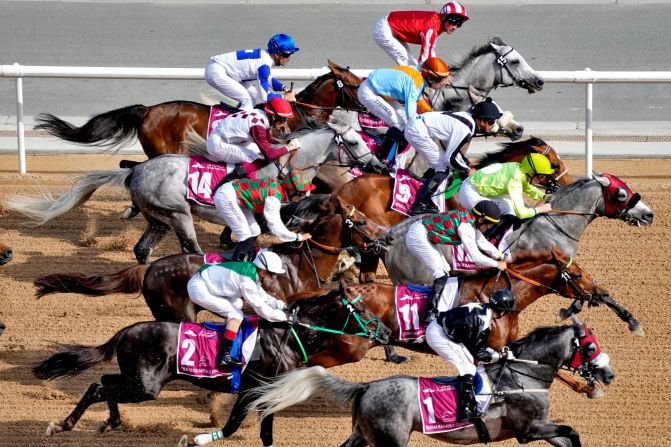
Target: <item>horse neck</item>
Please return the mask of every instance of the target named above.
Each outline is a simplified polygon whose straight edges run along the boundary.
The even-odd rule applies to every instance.
[[[536,264],[532,263],[526,263],[526,268],[519,269],[514,264],[510,265],[512,269],[529,279],[544,285],[552,287],[560,271],[558,265],[551,263]],[[513,292],[516,297],[516,308],[521,311],[541,297],[546,295],[551,291],[544,287],[538,287],[520,279],[512,279],[513,283]]]
[[[497,79],[496,61],[496,56],[493,51],[490,51],[468,60],[458,69],[452,72],[452,84],[456,86],[465,87],[472,86],[481,91],[488,92],[497,87],[502,81]]]
[[[511,344],[511,348],[514,352],[516,356],[523,359],[536,360],[541,364],[558,368],[570,359],[572,349],[571,340],[574,336],[574,332],[572,326],[562,326],[558,329],[556,328],[549,328],[553,336],[534,337],[535,331],[548,331],[548,328],[543,328],[537,329],[527,336],[520,340]]]

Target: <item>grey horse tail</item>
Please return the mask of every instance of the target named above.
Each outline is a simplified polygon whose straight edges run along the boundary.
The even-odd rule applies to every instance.
[[[20,213],[33,220],[35,225],[41,225],[52,219],[61,215],[75,207],[87,201],[98,188],[108,184],[128,189],[126,180],[132,173],[133,169],[118,169],[109,171],[90,172],[79,179],[68,192],[55,199],[47,192],[43,192],[41,197],[28,197],[12,195],[7,197],[5,201],[6,208]]]
[[[145,273],[150,264],[139,264],[110,275],[92,275],[90,276],[79,273],[68,274],[66,273],[59,273],[47,275],[37,279],[32,283],[37,287],[36,296],[38,298],[54,293],[75,293],[93,296],[101,296],[116,293],[138,293],[142,290]]]
[[[280,376],[272,383],[258,387],[253,390],[255,399],[248,408],[249,411],[258,411],[260,419],[308,399],[317,392],[326,392],[342,405],[353,399],[362,391],[366,389],[367,385],[343,380],[329,373],[321,365],[309,368],[296,370]]]
[[[208,155],[206,146],[207,142],[205,138],[204,138],[190,126],[189,126],[187,130],[185,139],[180,142],[180,148],[185,151],[190,155],[197,155],[206,156]]]
[[[117,346],[128,330],[135,326],[129,326],[116,333],[109,341],[102,345],[95,347],[91,347],[79,345],[62,345],[63,350],[53,355],[33,368],[33,372],[36,377],[43,380],[50,380],[62,377],[70,377],[75,376],[100,363],[110,361],[115,355]]]

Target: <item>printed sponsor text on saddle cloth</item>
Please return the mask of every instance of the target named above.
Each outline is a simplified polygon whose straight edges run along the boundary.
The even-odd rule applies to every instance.
[[[427,325],[423,320],[423,316],[432,292],[432,286],[406,285],[397,285],[395,288],[395,294],[396,314],[399,330],[398,336],[400,341],[416,340],[424,337]],[[438,306],[438,312],[446,311],[453,307],[458,303],[459,279],[455,277],[449,278],[443,290]]]

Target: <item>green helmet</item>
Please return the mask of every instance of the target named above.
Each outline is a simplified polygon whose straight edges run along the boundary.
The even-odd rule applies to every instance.
[[[548,175],[554,173],[554,169],[551,164],[549,160],[545,155],[537,153],[531,153],[526,155],[520,164],[520,170],[527,174],[535,174]]]

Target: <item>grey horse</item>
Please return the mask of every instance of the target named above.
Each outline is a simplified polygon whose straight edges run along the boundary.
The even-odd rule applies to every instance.
[[[527,336],[511,344],[509,348],[517,359],[486,365],[485,370],[495,384],[493,392],[498,398],[482,419],[492,442],[515,438],[521,443],[544,440],[555,446],[581,446],[578,432],[570,426],[556,424],[549,419],[550,401],[548,391],[554,376],[562,366],[581,365],[576,368],[592,380],[597,380],[608,386],[614,379],[615,374],[609,364],[608,355],[600,351],[596,340],[575,320],[575,325],[537,328]],[[254,390],[260,397],[251,404],[251,410],[261,410],[261,415],[266,416],[303,401],[318,392],[324,392],[342,404],[353,400],[352,417],[352,435],[340,447],[402,447],[407,445],[412,431],[422,431],[421,411],[418,396],[418,379],[410,376],[397,376],[362,384],[340,379],[319,366],[286,374],[273,383]],[[434,439],[453,444],[476,444],[481,442],[474,425],[430,436]]]
[[[225,225],[225,221],[214,207],[201,205],[187,199],[187,174],[189,157],[178,155],[165,155],[151,159],[131,168],[87,173],[66,193],[55,199],[46,194],[37,198],[17,196],[8,196],[5,203],[7,208],[28,216],[39,225],[65,213],[74,207],[86,201],[96,190],[104,185],[112,185],[124,187],[129,190],[132,200],[141,211],[148,223],[147,229],[133,249],[138,263],[146,263],[154,248],[171,228],[175,229],[183,252],[203,253],[196,237],[193,221],[194,214],[212,223]],[[266,165],[256,173],[257,178],[267,177],[276,178],[282,169],[285,174],[290,168],[303,169],[311,180],[321,165],[328,160],[339,160],[343,163],[366,165],[379,169],[385,166],[369,152],[365,143],[357,133],[348,127],[341,134],[328,126],[312,123],[310,127],[293,132],[288,138],[300,137],[302,148],[293,153],[290,159]]]

